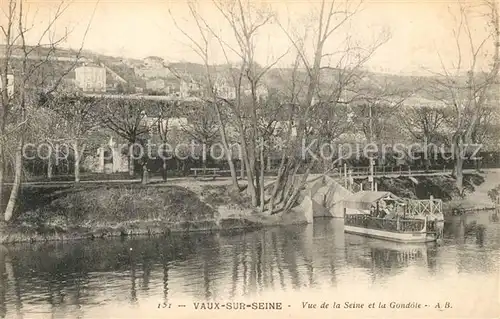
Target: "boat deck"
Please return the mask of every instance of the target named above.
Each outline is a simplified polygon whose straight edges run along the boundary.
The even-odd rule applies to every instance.
[[[357,214],[345,215],[344,228],[344,232],[375,238],[398,242],[411,243],[418,243],[431,242],[437,240],[434,221],[426,221],[422,219],[388,219],[373,217],[369,215]]]

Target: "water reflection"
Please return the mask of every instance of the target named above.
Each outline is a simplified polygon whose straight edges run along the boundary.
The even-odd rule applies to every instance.
[[[414,271],[426,276],[444,276],[452,267],[460,274],[489,273],[494,275],[498,265],[497,258],[500,247],[499,224],[490,213],[484,216],[470,215],[455,218],[446,224],[444,246],[430,245],[404,245],[344,234],[342,220],[317,220],[314,225],[273,228],[260,231],[225,236],[202,234],[156,238],[138,238],[122,240],[99,240],[68,243],[52,243],[32,245],[0,246],[0,317],[31,318],[40,313],[63,318],[84,318],[87,312],[102,305],[125,304],[140,308],[143,303],[160,305],[176,298],[211,300],[228,300],[244,296],[254,296],[270,291],[311,290],[326,286],[334,288],[341,282],[366,281],[366,287],[386,284],[395,277]],[[360,277],[359,270],[367,277]]]
[[[495,243],[498,237],[498,227],[494,226],[498,223],[498,212],[485,212],[483,213],[465,214],[461,216],[454,216],[449,218],[445,224],[444,232],[446,237],[452,238],[454,243],[458,245],[464,245],[474,240],[479,247],[483,247],[487,241],[486,236],[492,236],[491,243]]]

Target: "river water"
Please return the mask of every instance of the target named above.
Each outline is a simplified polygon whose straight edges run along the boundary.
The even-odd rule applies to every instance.
[[[499,315],[500,224],[494,212],[484,212],[457,218],[445,224],[445,242],[441,245],[403,245],[344,234],[342,220],[316,220],[314,225],[272,228],[248,233],[228,234],[194,234],[161,238],[142,238],[19,245],[2,247],[0,251],[0,318],[197,318],[202,316],[236,318],[274,317],[301,318],[313,315],[320,318],[353,317],[460,317],[493,318]],[[195,310],[197,301],[234,302],[233,309],[241,302],[247,306],[245,310]],[[272,302],[276,309],[281,302],[282,310],[252,310],[252,302]],[[362,309],[346,308],[346,303],[364,304]],[[397,303],[420,308],[390,308]],[[328,303],[328,308],[320,308],[322,303]],[[309,309],[315,303],[319,309]]]

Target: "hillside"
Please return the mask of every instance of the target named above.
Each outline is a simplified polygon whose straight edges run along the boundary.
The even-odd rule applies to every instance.
[[[91,62],[108,68],[107,77],[108,84],[119,84],[129,88],[145,88],[147,79],[136,74],[134,68],[143,67],[145,61],[105,55],[96,52],[86,51],[79,52],[69,49],[58,49],[38,47],[30,49],[30,55],[34,64],[39,63],[40,59],[46,59],[50,55],[50,60],[37,70],[35,85],[41,85],[45,78],[53,79],[65,75],[65,79],[74,79],[74,68],[80,64]],[[356,91],[352,95],[363,93],[368,95],[376,93],[385,94],[401,94],[418,93],[418,99],[436,100],[429,92],[439,78],[435,76],[414,76],[378,73],[367,71],[356,71],[353,76],[356,80]],[[285,92],[291,88],[291,79],[295,78],[297,83],[305,83],[307,76],[305,69],[295,72],[289,68],[272,68],[261,81],[271,90]],[[164,66],[171,71],[173,77],[179,76],[201,82],[206,72],[205,65],[189,62],[175,62]],[[326,92],[331,92],[331,88],[337,83],[341,70],[325,69],[321,76],[322,80],[321,91]],[[232,69],[236,72],[235,66],[223,65],[212,66],[212,73],[228,75]],[[22,51],[18,48],[14,48],[13,57],[22,57]],[[467,77],[456,77],[456,83],[465,83]],[[0,46],[0,60],[5,51],[5,46]],[[500,100],[500,92],[492,98]],[[20,65],[13,64],[13,69],[19,69]]]

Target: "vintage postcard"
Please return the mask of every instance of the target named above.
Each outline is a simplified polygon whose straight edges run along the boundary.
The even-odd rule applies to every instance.
[[[491,0],[1,0],[0,25],[0,318],[333,318],[500,318],[500,3]]]

